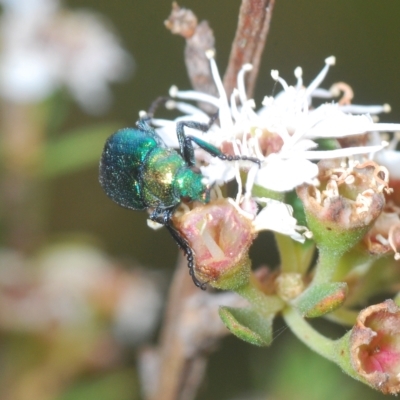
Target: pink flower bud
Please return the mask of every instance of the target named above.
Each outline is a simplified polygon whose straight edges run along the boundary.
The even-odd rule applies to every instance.
[[[250,270],[250,261],[248,257],[248,250],[255,237],[252,227],[252,222],[231,199],[218,199],[207,204],[198,206],[188,212],[174,216],[174,225],[187,240],[194,251],[196,264],[195,271],[196,275],[199,279],[216,287],[231,289],[247,281]]]
[[[351,333],[350,340],[350,354],[353,367],[361,379],[378,390],[386,394],[395,394],[400,392],[400,308],[391,300],[386,300],[385,302],[368,307],[360,312],[356,324]]]

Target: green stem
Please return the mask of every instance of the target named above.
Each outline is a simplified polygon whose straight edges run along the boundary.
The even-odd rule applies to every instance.
[[[347,275],[357,266],[362,264],[366,265],[366,263],[371,264],[375,261],[367,251],[363,250],[361,246],[355,246],[354,248],[347,252],[341,257],[339,261],[334,275],[334,279],[339,281],[344,280]],[[369,270],[365,267],[362,269],[366,272]]]
[[[282,299],[277,296],[267,295],[259,289],[257,280],[252,274],[247,283],[239,287],[235,290],[239,295],[249,301],[255,309],[261,315],[268,316],[273,315],[280,311],[285,307],[285,303]]]
[[[369,384],[363,377],[356,372],[352,364],[350,351],[352,330],[348,331],[344,336],[337,340],[331,340],[322,335],[314,329],[311,325],[307,323],[295,309],[287,307],[282,314],[285,321],[295,335],[306,345],[313,351],[338,365],[343,371],[353,378]]]
[[[355,323],[356,319],[358,315],[358,312],[349,309],[344,307],[342,307],[326,315],[325,318],[336,323],[346,326],[353,326]]]
[[[331,282],[333,276],[337,268],[339,262],[343,252],[332,251],[332,249],[326,248],[319,248],[319,258],[315,269],[315,273],[312,284],[315,285],[324,283]]]
[[[309,324],[301,316],[296,310],[290,307],[287,307],[282,314],[285,321],[295,335],[306,345],[311,349],[320,355],[331,361],[336,362],[335,352],[336,346],[334,341],[325,337],[318,332]]]
[[[289,273],[294,272],[303,275],[305,274],[309,267],[312,259],[315,248],[311,242],[299,243],[295,241],[289,237],[281,234],[275,233],[275,238],[279,252],[280,258],[280,267],[282,272]]]

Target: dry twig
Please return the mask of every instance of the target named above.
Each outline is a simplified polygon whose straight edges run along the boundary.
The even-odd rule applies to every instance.
[[[252,64],[253,68],[246,76],[246,81],[247,95],[250,99],[253,95],[254,89],[259,69],[261,57],[264,49],[272,15],[275,0],[243,0],[240,10],[238,24],[235,37],[233,42],[228,65],[224,78],[224,86],[228,97],[236,86],[237,74],[244,64],[248,63]]]

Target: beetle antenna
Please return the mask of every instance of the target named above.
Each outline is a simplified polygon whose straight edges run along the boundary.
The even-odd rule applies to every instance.
[[[210,119],[207,125],[208,125],[209,129],[210,129],[213,124],[219,117],[219,109],[217,112],[213,113],[210,117]]]
[[[146,120],[147,119],[151,120],[153,118],[156,111],[159,107],[164,105],[169,101],[172,99],[168,96],[161,96],[152,102],[147,112]]]

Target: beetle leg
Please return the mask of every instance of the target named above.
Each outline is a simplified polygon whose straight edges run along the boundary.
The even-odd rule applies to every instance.
[[[192,142],[196,143],[201,148],[214,157],[218,157],[222,160],[233,161],[237,161],[242,160],[254,162],[260,166],[261,161],[254,157],[231,155],[221,152],[218,148],[199,138],[189,135],[185,135],[184,131],[184,127],[196,129],[206,133],[209,130],[216,117],[213,117],[208,124],[199,123],[194,121],[182,121],[177,124],[177,134],[181,153],[187,164],[190,166],[194,165],[195,161],[194,155],[194,151]]]
[[[166,227],[171,235],[178,245],[184,252],[187,260],[189,270],[189,274],[190,274],[195,285],[203,290],[207,289],[206,288],[206,283],[199,281],[195,275],[194,268],[195,267],[194,262],[194,256],[193,251],[190,246],[186,239],[182,237],[178,231],[174,228],[172,224],[168,224]]]
[[[241,156],[235,155],[226,154],[222,152],[216,147],[203,140],[193,136],[187,136],[186,139],[194,142],[201,148],[206,151],[211,155],[219,158],[222,160],[233,161],[237,161],[241,160],[254,162],[260,166],[261,161],[257,158],[244,155]]]
[[[152,221],[156,222],[164,226],[170,224],[170,220],[172,215],[171,209],[167,209],[155,208],[151,213],[149,217]]]
[[[199,130],[203,132],[207,132],[210,128],[216,118],[212,117],[208,124],[192,121],[183,121],[177,123],[177,135],[181,154],[189,167],[195,164],[194,150],[191,138],[191,136],[186,136],[184,132],[184,127],[195,129]]]
[[[160,209],[156,208],[150,215],[150,219],[165,226],[168,230],[170,234],[180,248],[184,251],[188,264],[189,272],[195,285],[203,290],[207,289],[206,288],[206,283],[200,281],[196,278],[194,270],[194,254],[192,249],[187,241],[176,229],[172,224],[171,219],[174,208],[168,209]]]

